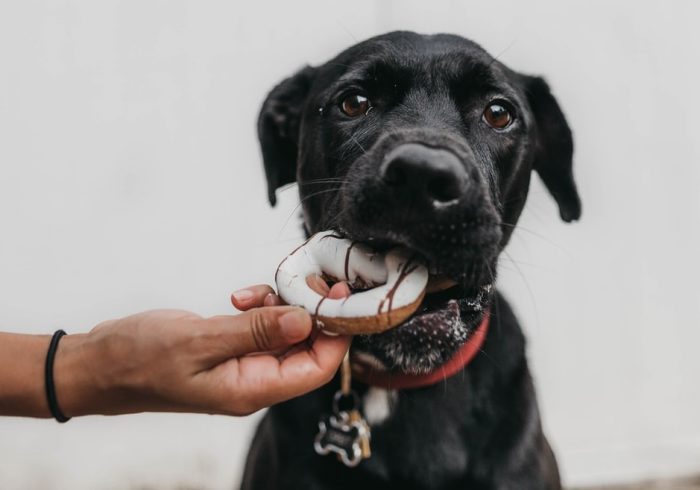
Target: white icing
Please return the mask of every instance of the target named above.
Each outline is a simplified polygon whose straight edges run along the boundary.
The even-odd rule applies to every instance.
[[[288,304],[301,306],[311,313],[333,318],[349,318],[373,316],[413,304],[425,289],[428,281],[428,270],[423,264],[415,259],[410,251],[398,247],[385,254],[375,252],[366,246],[335,235],[333,231],[325,231],[316,234],[281,263],[276,274],[276,283],[280,297]],[[352,285],[365,284],[372,288],[341,299],[325,298],[311,289],[306,282],[308,275],[324,273]],[[347,277],[346,272],[346,256],[347,260]]]

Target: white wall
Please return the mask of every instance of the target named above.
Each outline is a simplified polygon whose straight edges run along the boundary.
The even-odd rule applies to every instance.
[[[501,282],[529,331],[531,357],[547,429],[569,484],[700,470],[700,355],[700,289],[697,285],[700,243],[699,142],[698,4],[691,2],[524,2],[406,1],[305,2],[63,1],[0,2],[0,329],[22,332],[86,331],[101,320],[153,307],[189,308],[203,314],[227,313],[229,291],[252,282],[271,281],[275,264],[300,239],[294,189],[283,192],[278,209],[268,209],[254,128],[255,114],[267,88],[302,64],[321,62],[356,40],[397,28],[427,32],[450,31],[472,37],[515,69],[547,75],[577,136],[576,172],[584,204],[584,219],[571,227],[558,222],[555,207],[538,181],[533,186],[530,202],[502,266]],[[124,417],[75,419],[64,427],[49,421],[0,419],[0,489],[172,488],[179,484],[224,490],[236,480],[254,420],[190,415],[141,415]]]

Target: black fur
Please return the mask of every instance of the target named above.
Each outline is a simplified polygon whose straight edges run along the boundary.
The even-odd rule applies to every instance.
[[[277,187],[297,180],[303,204],[305,227],[309,233],[331,228],[381,249],[398,244],[414,250],[429,263],[434,272],[450,276],[460,285],[447,293],[428,298],[420,312],[399,327],[383,334],[355,338],[352,351],[372,356],[391,371],[426,372],[446,361],[469,337],[487,309],[491,311],[491,327],[481,353],[460,374],[429,388],[400,391],[390,417],[373,428],[373,457],[349,470],[332,458],[315,455],[311,446],[321,414],[328,412],[337,381],[310,394],[271,408],[259,427],[248,458],[242,488],[246,490],[323,489],[560,489],[557,465],[541,429],[535,394],[526,361],[522,331],[504,299],[492,288],[498,255],[506,244],[525,203],[532,169],[537,171],[556,200],[565,222],[579,218],[581,208],[572,173],[572,136],[560,109],[544,80],[513,72],[472,42],[453,35],[424,36],[407,32],[395,32],[357,44],[322,66],[305,68],[275,87],[263,105],[258,126],[272,205]],[[493,129],[481,115],[494,100],[509,109],[514,121],[505,129]],[[339,109],[346,96],[359,93],[371,100],[372,110],[351,118]],[[398,178],[387,170],[393,166],[401,171]],[[357,384],[360,394],[367,388]]]

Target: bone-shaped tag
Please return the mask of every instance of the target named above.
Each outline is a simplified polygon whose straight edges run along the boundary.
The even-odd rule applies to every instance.
[[[319,431],[315,439],[314,448],[319,455],[326,455],[334,452],[344,464],[349,467],[354,467],[358,465],[363,458],[361,443],[363,437],[368,437],[367,430],[367,426],[360,421],[351,421],[348,412],[339,412],[337,416],[333,415],[322,417],[319,423]]]

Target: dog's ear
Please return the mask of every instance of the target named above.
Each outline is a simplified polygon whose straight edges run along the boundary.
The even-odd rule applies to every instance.
[[[581,203],[573,176],[572,162],[573,150],[573,141],[571,131],[557,102],[551,93],[548,85],[541,77],[526,77],[524,79],[524,89],[535,118],[537,127],[536,135],[534,167],[558,205],[561,218],[567,222],[577,220],[581,214]]]
[[[315,69],[307,66],[292,76],[284,80],[272,89],[262,106],[258,120],[258,136],[260,141],[268,186],[268,196],[271,206],[276,204],[275,189],[296,180],[296,173],[299,132],[302,113],[315,73]]]

